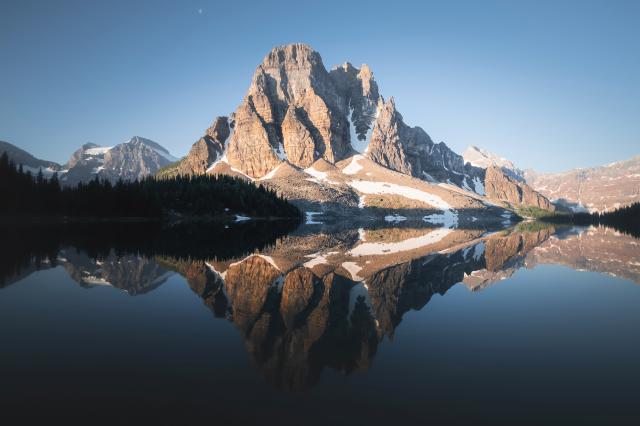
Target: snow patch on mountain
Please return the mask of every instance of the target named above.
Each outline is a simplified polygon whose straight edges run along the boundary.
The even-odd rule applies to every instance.
[[[388,255],[389,254],[414,250],[430,245],[436,244],[453,231],[449,228],[438,228],[419,237],[410,238],[399,242],[377,242],[361,243],[347,253],[354,256]]]
[[[349,272],[353,281],[360,281],[364,279],[357,274],[362,270],[362,267],[361,267],[354,262],[344,262],[343,264],[342,262],[342,267]]]
[[[354,155],[352,158],[351,162],[342,170],[344,174],[352,175],[358,173],[359,171],[363,169],[363,167],[357,162],[362,159],[365,158],[361,155]]]
[[[91,156],[101,156],[113,148],[114,147],[94,147],[96,148],[91,148],[84,151],[85,154]]]
[[[474,186],[474,190],[477,194],[485,196],[484,195],[486,194],[484,185],[480,179],[479,177],[474,177],[473,182]]]
[[[318,183],[322,182],[330,184],[338,185],[338,182],[332,181],[329,178],[327,172],[323,172],[312,167],[307,168],[303,171],[313,177],[306,180]]]
[[[351,187],[364,194],[380,194],[399,195],[411,199],[421,201],[434,207],[441,210],[447,210],[452,207],[439,196],[417,189],[392,183],[360,180],[355,180],[348,183]]]

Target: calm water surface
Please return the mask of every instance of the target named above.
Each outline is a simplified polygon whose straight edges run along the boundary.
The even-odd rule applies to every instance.
[[[228,227],[160,229],[154,226],[124,226],[6,229],[0,272],[0,407],[5,419],[33,420],[114,421],[183,424],[206,422],[225,424],[390,424],[399,422],[556,424],[577,421],[593,424],[637,424],[640,375],[640,240],[603,228],[554,228],[529,224],[501,232],[404,226],[359,229],[263,224],[247,224]]]

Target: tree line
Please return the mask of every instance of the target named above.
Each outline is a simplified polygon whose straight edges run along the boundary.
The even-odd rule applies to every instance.
[[[18,217],[30,216],[45,217],[55,216],[108,218],[123,217],[160,218],[169,215],[198,216],[210,216],[240,214],[256,217],[300,217],[300,211],[285,199],[279,196],[272,190],[246,182],[239,178],[221,175],[177,176],[169,179],[145,178],[140,180],[111,182],[97,177],[89,182],[70,187],[61,185],[57,173],[46,179],[41,170],[34,176],[30,171],[24,171],[22,165],[16,165],[5,152],[0,159],[0,215]]]
[[[634,236],[640,239],[640,201],[630,205],[619,208],[613,211],[600,213],[583,213],[561,214],[545,217],[542,220],[555,223],[570,223],[580,225],[604,225],[612,227],[620,231]]]

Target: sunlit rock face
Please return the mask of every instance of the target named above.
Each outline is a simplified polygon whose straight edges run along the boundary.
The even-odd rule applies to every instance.
[[[235,113],[236,127],[230,141],[227,158],[231,166],[254,178],[262,177],[285,159],[299,167],[308,167],[319,157],[333,163],[343,158],[350,152],[349,127],[346,119],[347,101],[338,91],[323,64],[320,55],[307,45],[295,44],[274,48],[257,68],[247,94]]]
[[[179,175],[200,175],[206,173],[209,167],[222,157],[226,148],[226,143],[229,137],[233,124],[228,117],[216,117],[213,123],[199,140],[193,144],[188,154],[173,166],[166,169],[159,173],[160,177],[171,177]]]
[[[528,185],[509,176],[498,166],[492,165],[486,169],[484,186],[487,198],[496,201],[504,201],[518,207],[534,207],[545,210],[551,211],[555,211],[555,207],[546,197],[535,191]]]

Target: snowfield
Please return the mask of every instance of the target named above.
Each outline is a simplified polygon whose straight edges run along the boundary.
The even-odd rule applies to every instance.
[[[473,181],[475,189],[475,192],[480,195],[486,195],[485,188],[483,184],[479,178],[478,177],[474,177]]]
[[[312,259],[308,261],[303,264],[304,267],[311,269],[317,265],[328,264],[327,256],[332,255],[330,254],[334,254],[337,252],[330,252],[325,254],[327,255],[323,255],[318,252],[310,255],[304,256]]]
[[[391,243],[378,242],[362,243],[357,246],[348,252],[348,254],[355,256],[386,255],[399,252],[409,251],[437,243],[453,231],[449,228],[438,228],[422,236],[411,238],[398,242],[389,242]]]
[[[338,184],[338,182],[331,181],[328,176],[328,174],[329,173],[320,171],[312,167],[308,168],[303,171],[313,177],[306,179],[306,180],[318,183],[325,182],[323,183],[334,184]]]
[[[351,162],[341,171],[345,174],[351,175],[355,174],[364,168],[357,162],[362,159],[364,158],[360,155],[353,155]]]
[[[440,210],[448,210],[452,207],[440,197],[436,195],[425,192],[418,189],[391,183],[371,181],[358,181],[350,181],[348,184],[359,192],[366,194],[380,194],[399,195],[408,198],[424,202]]]
[[[91,156],[94,156],[103,155],[107,152],[113,148],[114,147],[94,147],[96,148],[91,148],[84,151],[84,154]]]
[[[353,281],[360,281],[364,279],[357,274],[362,270],[362,267],[361,267],[354,262],[344,262],[342,265],[343,268],[348,271],[351,276]]]

